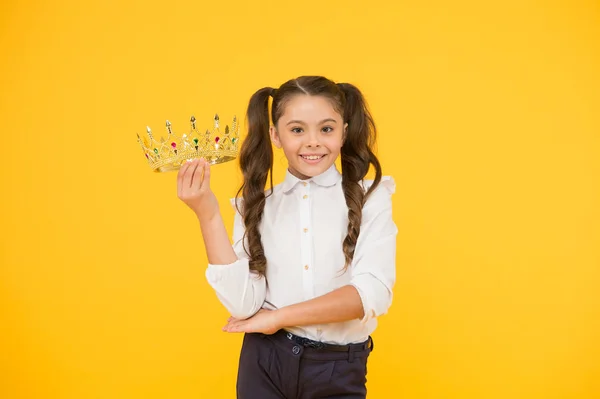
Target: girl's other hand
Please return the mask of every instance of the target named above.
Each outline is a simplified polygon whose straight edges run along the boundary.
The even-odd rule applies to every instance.
[[[281,328],[277,316],[277,312],[265,309],[262,309],[248,319],[242,320],[231,317],[228,319],[228,323],[223,327],[223,331],[233,333],[261,333],[269,335],[273,334]]]
[[[196,214],[199,219],[209,219],[218,213],[218,202],[210,187],[210,164],[203,158],[186,162],[180,167],[177,177],[177,187],[178,197]]]

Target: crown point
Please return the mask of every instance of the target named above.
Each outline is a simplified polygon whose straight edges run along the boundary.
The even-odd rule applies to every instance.
[[[163,120],[170,136],[154,137],[150,126],[146,126],[149,140],[145,134],[136,131],[137,140],[141,145],[146,159],[154,171],[162,172],[177,169],[180,165],[182,160],[202,156],[214,163],[226,162],[235,158],[239,141],[238,134],[237,117],[233,115],[233,124],[226,124],[222,132],[219,128],[220,116],[215,112],[214,117],[214,127],[206,129],[203,138],[201,132],[204,127],[198,127],[196,118],[192,115],[190,119],[192,130],[185,133],[175,135],[172,123],[168,120]]]

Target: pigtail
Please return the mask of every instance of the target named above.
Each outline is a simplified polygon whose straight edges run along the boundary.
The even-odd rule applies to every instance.
[[[341,149],[342,187],[348,208],[348,232],[343,242],[343,249],[345,260],[344,270],[349,266],[352,260],[360,231],[362,216],[362,209],[368,197],[375,189],[381,181],[382,173],[380,163],[373,150],[376,140],[376,127],[362,94],[356,86],[346,83],[337,84],[345,96],[345,106],[343,111],[344,122],[348,124],[346,138]],[[374,182],[366,193],[360,184],[368,172],[371,165],[375,169],[375,175]]]
[[[266,260],[260,234],[259,227],[262,218],[266,200],[265,189],[267,179],[270,175],[270,188],[272,193],[273,183],[273,151],[269,134],[269,98],[274,92],[273,88],[267,87],[259,90],[251,97],[247,110],[248,134],[241,146],[239,157],[239,162],[243,177],[243,183],[238,192],[236,197],[242,193],[243,201],[243,209],[241,213],[245,227],[244,244],[247,240],[248,247],[244,246],[245,250],[249,257],[250,269],[256,271],[260,274],[264,274],[266,269]]]

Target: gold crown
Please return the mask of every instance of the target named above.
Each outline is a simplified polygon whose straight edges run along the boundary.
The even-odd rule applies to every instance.
[[[156,172],[164,172],[176,170],[187,160],[197,158],[204,158],[212,164],[224,163],[235,159],[237,155],[239,137],[238,132],[239,127],[235,115],[230,129],[227,124],[222,133],[220,129],[219,116],[215,114],[213,128],[202,134],[197,130],[196,120],[193,115],[190,120],[191,128],[189,133],[179,136],[173,133],[171,123],[166,120],[167,137],[161,137],[159,141],[154,138],[151,128],[147,126],[148,141],[137,133],[137,138],[152,170]]]

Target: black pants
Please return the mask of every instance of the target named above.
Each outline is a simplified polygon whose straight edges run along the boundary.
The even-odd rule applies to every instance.
[[[366,398],[367,359],[373,348],[371,339],[364,344],[358,345],[349,345],[346,351],[322,349],[304,346],[291,339],[284,330],[273,335],[255,334],[245,334],[240,357],[237,384],[237,399],[301,399],[346,398],[351,399]]]

